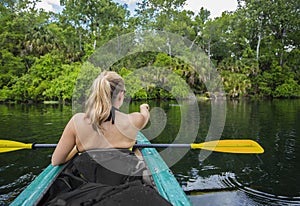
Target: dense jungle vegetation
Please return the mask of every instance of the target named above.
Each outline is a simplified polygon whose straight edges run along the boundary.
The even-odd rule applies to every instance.
[[[253,97],[260,98],[291,98],[300,97],[300,72],[299,68],[300,54],[300,0],[238,0],[238,9],[233,12],[224,12],[221,17],[211,19],[209,11],[203,8],[196,13],[182,9],[186,0],[143,0],[138,3],[135,15],[131,14],[127,6],[119,4],[109,0],[60,0],[64,10],[60,13],[47,12],[36,8],[36,0],[2,0],[0,6],[0,101],[4,102],[11,101],[29,102],[50,101],[71,101],[74,85],[80,69],[94,51],[111,39],[132,32],[140,30],[156,30],[174,33],[189,39],[192,43],[201,47],[221,74],[226,95],[231,98]],[[185,79],[196,94],[205,95],[207,91],[198,74],[191,71],[190,65],[165,53],[145,52],[136,57],[126,57],[110,68],[125,76],[135,68],[151,65],[167,66]],[[149,85],[143,90],[136,94],[128,94],[137,99],[154,98],[171,98],[168,94],[153,85]]]

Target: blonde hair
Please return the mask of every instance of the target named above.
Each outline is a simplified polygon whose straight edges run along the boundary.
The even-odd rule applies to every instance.
[[[101,132],[103,129],[101,126],[104,121],[110,116],[110,112],[113,104],[119,92],[124,90],[124,81],[122,77],[115,72],[111,71],[104,71],[95,79],[91,88],[91,92],[89,97],[86,103],[86,116],[90,119],[92,124],[94,128]]]

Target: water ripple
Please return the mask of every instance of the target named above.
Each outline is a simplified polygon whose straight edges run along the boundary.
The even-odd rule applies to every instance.
[[[270,205],[293,206],[300,205],[300,197],[295,197],[279,196],[267,193],[254,188],[251,188],[251,186],[246,186],[237,181],[236,177],[237,176],[233,175],[225,179],[224,183],[229,185],[231,186],[235,186],[238,190],[243,192],[250,198],[263,205]]]
[[[31,182],[35,177],[36,176],[31,173],[27,173],[27,174],[21,176],[17,179],[14,181],[10,183],[5,185],[1,185],[0,188],[1,194],[2,192],[4,193],[0,195],[0,205],[6,205],[4,204],[10,200],[10,199],[15,197],[18,194],[27,186],[28,182]],[[12,191],[10,192],[5,194],[5,191]],[[20,186],[24,185],[23,186],[23,187]]]
[[[203,177],[198,176],[195,180],[187,182],[186,186],[183,186],[183,189],[187,192],[199,191],[204,192],[204,191],[209,192],[209,191],[230,190],[236,189],[236,185],[231,182],[230,180],[231,176],[235,176],[234,175],[233,173],[224,173],[221,175],[211,175],[208,177]]]
[[[223,193],[225,192],[228,196],[227,192],[239,193],[243,193],[245,195],[240,195],[241,199],[249,199],[245,202],[255,202],[255,205],[260,205],[258,206],[264,205],[275,206],[279,205],[284,206],[300,206],[300,197],[294,197],[278,196],[264,192],[250,186],[246,186],[240,183],[237,179],[234,173],[227,172],[220,175],[212,175],[208,177],[202,177],[198,176],[198,178],[190,182],[187,182],[186,186],[183,186],[184,191],[191,196],[196,195],[203,195],[211,193]]]

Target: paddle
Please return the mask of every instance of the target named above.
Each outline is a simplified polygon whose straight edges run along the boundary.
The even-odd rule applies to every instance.
[[[212,141],[202,143],[182,144],[138,144],[134,145],[134,148],[180,148],[201,149],[208,150],[218,152],[230,153],[249,154],[256,154],[263,153],[264,149],[256,142],[252,140],[218,140]],[[0,140],[0,153],[8,152],[13,151],[24,149],[48,148],[55,148],[57,144],[46,144],[24,143],[15,141],[7,140]]]

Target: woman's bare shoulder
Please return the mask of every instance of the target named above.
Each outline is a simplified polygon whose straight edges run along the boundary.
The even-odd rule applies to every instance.
[[[72,116],[73,119],[84,118],[86,117],[86,114],[84,113],[77,113]]]
[[[70,121],[72,121],[75,125],[82,124],[85,122],[86,123],[90,123],[90,121],[87,117],[85,113],[77,113],[73,115]]]

